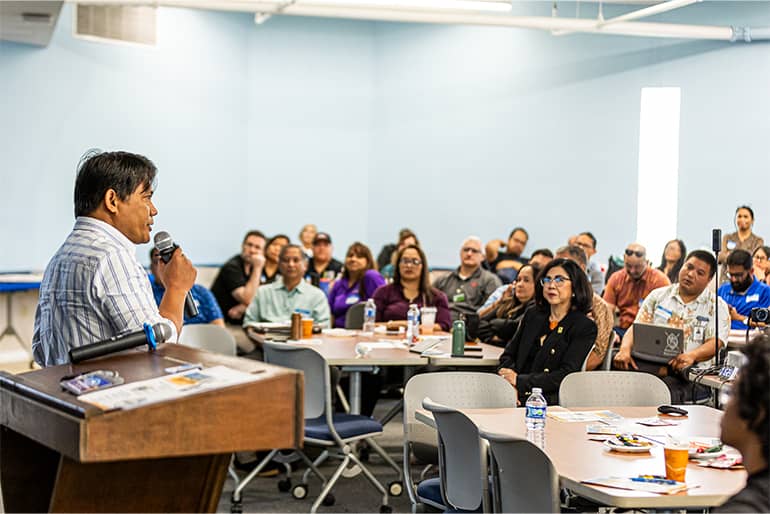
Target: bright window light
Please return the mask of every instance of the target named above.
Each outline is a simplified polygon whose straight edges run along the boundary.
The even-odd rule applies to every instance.
[[[642,87],[641,96],[639,154],[637,218],[637,241],[646,246],[648,257],[654,259],[661,255],[666,243],[677,236],[677,212],[680,105],[681,92],[679,87]]]

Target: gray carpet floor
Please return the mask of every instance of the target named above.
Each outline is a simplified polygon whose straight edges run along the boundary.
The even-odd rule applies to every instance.
[[[243,512],[301,513],[310,511],[311,506],[321,489],[320,481],[311,475],[308,496],[302,500],[295,500],[290,493],[286,493],[278,491],[278,482],[283,477],[257,478],[252,481],[243,492],[242,500]],[[341,477],[332,492],[336,500],[335,505],[328,507],[321,506],[318,512],[379,512],[381,501],[380,494],[360,472],[357,476],[350,478]],[[400,467],[402,463],[402,450],[403,434],[402,419],[400,414],[385,426],[384,433],[376,440]],[[384,486],[397,478],[395,472],[376,454],[372,452],[367,466]],[[225,513],[230,512],[230,498],[235,483],[229,476],[225,483],[218,507],[218,512]],[[390,497],[389,504],[395,512],[411,513],[411,506],[406,490],[400,497]],[[378,404],[375,413],[375,418],[380,418],[396,401],[383,399]],[[328,479],[340,461],[330,460],[319,469]],[[302,470],[292,473],[293,484],[300,483]]]

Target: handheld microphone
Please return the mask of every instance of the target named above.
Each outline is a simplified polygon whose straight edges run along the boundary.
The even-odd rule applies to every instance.
[[[156,348],[158,343],[163,343],[170,337],[172,332],[169,326],[165,323],[161,322],[154,325],[147,323],[143,324],[143,329],[120,336],[116,336],[106,340],[71,349],[69,352],[70,359],[72,363],[78,363],[82,361],[147,344],[152,351]]]
[[[716,228],[712,230],[712,249],[715,253],[721,251],[721,229]]]
[[[155,234],[154,241],[155,247],[164,263],[169,263],[173,253],[178,247],[168,233],[164,231],[161,231]],[[198,315],[198,309],[190,291],[188,291],[185,300],[184,313],[186,317],[191,318]]]

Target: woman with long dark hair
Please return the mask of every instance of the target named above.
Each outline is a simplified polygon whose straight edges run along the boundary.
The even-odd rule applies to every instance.
[[[334,319],[334,327],[344,328],[346,314],[349,308],[359,302],[364,302],[371,297],[377,289],[385,284],[385,280],[376,269],[376,264],[369,248],[361,242],[354,242],[348,249],[342,274],[333,286],[329,295],[329,303]]]
[[[398,251],[396,259],[393,282],[378,289],[373,296],[377,306],[377,321],[388,321],[392,325],[405,325],[409,304],[415,304],[419,307],[428,306],[437,307],[436,322],[443,330],[449,331],[452,322],[446,295],[438,289],[432,287],[429,280],[428,265],[425,254],[419,246],[409,245]]]
[[[585,273],[576,263],[559,257],[546,265],[540,275],[535,288],[535,308],[527,309],[516,333],[501,356],[498,373],[516,388],[520,404],[524,404],[534,387],[540,387],[549,404],[558,404],[558,391],[562,380],[570,373],[580,370],[597,336],[596,324],[588,317],[593,301],[593,291]]]
[[[503,347],[513,337],[526,310],[535,303],[535,285],[540,267],[532,264],[526,264],[520,268],[516,277],[497,301],[484,310],[479,311],[480,320],[479,329],[479,339],[490,344]]]
[[[683,241],[679,239],[675,239],[668,242],[665,247],[662,255],[659,270],[666,274],[672,284],[678,282],[678,275],[684,262],[687,252],[686,247]]]

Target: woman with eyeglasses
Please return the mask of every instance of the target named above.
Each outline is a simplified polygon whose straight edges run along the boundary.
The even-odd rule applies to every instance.
[[[678,275],[684,262],[687,251],[683,240],[675,239],[668,242],[665,247],[661,258],[661,262],[658,269],[666,275],[672,284],[678,282]]]
[[[592,307],[593,291],[586,275],[575,262],[562,258],[553,260],[544,267],[535,286],[535,307],[527,310],[515,334],[501,355],[498,374],[516,388],[520,404],[524,404],[534,387],[540,387],[549,404],[558,404],[558,391],[562,380],[570,373],[580,370],[597,336],[597,325],[587,316]]]
[[[329,302],[334,319],[334,327],[344,328],[347,311],[351,306],[369,299],[377,289],[385,284],[385,280],[376,269],[376,264],[369,248],[360,242],[354,242],[347,251],[344,268],[340,279],[335,282],[329,295]]]
[[[722,266],[719,281],[720,284],[728,280],[726,273],[726,260],[729,253],[736,249],[741,249],[753,254],[756,249],[764,245],[764,239],[753,233],[754,213],[751,207],[743,205],[736,208],[734,224],[735,222],[736,231],[723,236],[718,262]]]
[[[408,229],[404,229],[399,234],[399,240],[395,249],[391,255],[390,262],[381,268],[380,272],[385,279],[389,280],[393,279],[394,273],[398,263],[397,261],[400,251],[409,245],[420,246],[419,241],[414,233]]]
[[[540,268],[534,264],[527,264],[521,267],[516,278],[511,284],[507,286],[500,298],[488,307],[479,311],[480,320],[479,327],[479,339],[490,344],[503,347],[513,337],[526,310],[535,303],[535,284]]]
[[[437,307],[436,322],[443,330],[448,331],[451,327],[452,321],[447,298],[444,293],[430,285],[428,273],[428,266],[425,255],[421,248],[415,245],[409,245],[397,251],[396,264],[394,271],[393,282],[378,289],[373,295],[377,308],[376,318],[378,322],[387,321],[392,326],[405,326],[409,305],[414,303],[419,307],[428,306]]]
[[[766,283],[767,283],[770,278],[770,247],[766,246],[760,246],[752,254],[754,273],[757,279]]]

